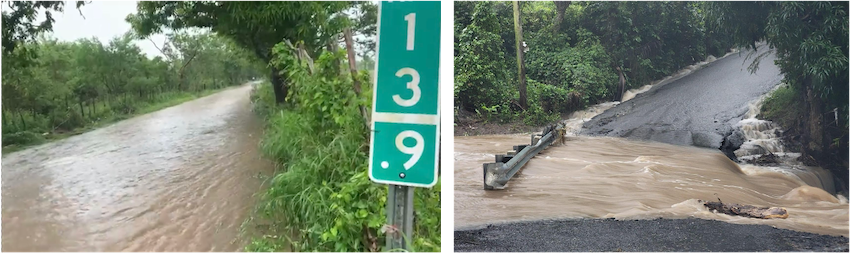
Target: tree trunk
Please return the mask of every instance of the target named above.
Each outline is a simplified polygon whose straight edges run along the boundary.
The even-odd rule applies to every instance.
[[[571,3],[570,1],[554,1],[556,7],[557,13],[557,14],[553,28],[553,32],[557,32],[560,31],[561,24],[563,21],[566,9],[568,8]]]
[[[351,32],[350,28],[345,28],[344,32],[344,36],[347,53],[351,75],[353,81],[354,89],[355,93],[359,95],[361,91],[359,80],[355,77],[357,77],[357,72],[355,54],[353,47]]]
[[[357,72],[355,54],[353,47],[353,41],[350,28],[345,28],[343,33],[344,33],[345,46],[346,46],[350,72],[351,72],[351,77],[353,81],[353,88],[358,97],[361,93],[361,89],[359,81],[357,78]],[[369,115],[366,110],[363,106],[358,106],[362,117],[367,128],[369,127],[368,122],[370,122]]]
[[[626,82],[624,74],[622,70],[622,69],[618,66],[614,68],[618,71],[619,78],[619,82],[618,95],[617,101],[622,101],[623,99],[625,86],[625,82]]]
[[[79,101],[79,105],[81,112],[80,112],[83,119],[85,119],[85,115],[86,115],[84,110],[83,101],[81,98]]]
[[[809,132],[810,137],[808,146],[811,152],[816,159],[822,152],[824,143],[823,138],[822,120],[823,122],[823,106],[820,100],[820,96],[816,95],[810,82],[806,87],[806,93],[809,110],[808,116]]]
[[[19,111],[19,115],[21,123],[23,128],[21,129],[26,130],[27,130],[27,128],[25,120],[23,115],[25,111],[21,111],[20,113]]]
[[[288,87],[286,87],[285,81],[281,75],[276,67],[271,67],[271,82],[272,86],[275,96],[275,101],[279,104],[284,102],[287,95]]]
[[[338,40],[337,35],[333,35],[335,36],[332,36],[328,43],[327,50],[335,54],[338,50],[338,46],[337,44]],[[337,58],[334,65],[336,69],[340,71],[337,71],[341,77],[343,71],[341,71],[342,62],[338,59]]]
[[[89,115],[93,118],[96,112],[96,100],[92,99],[90,102],[91,106],[90,107],[90,111]]]
[[[822,121],[823,117],[822,106],[819,95],[818,97],[812,87],[811,78],[806,78],[803,80],[804,92],[804,99],[806,106],[806,120],[804,130],[804,147],[803,154],[816,159],[821,155],[824,147]]]
[[[514,13],[515,32],[516,40],[517,62],[519,77],[519,102],[522,110],[528,109],[527,102],[527,96],[526,91],[527,91],[525,75],[524,59],[522,32],[520,12],[520,6],[518,1],[513,1]]]

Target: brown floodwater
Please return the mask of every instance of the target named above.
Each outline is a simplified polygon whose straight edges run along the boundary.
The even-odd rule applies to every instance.
[[[465,227],[510,221],[564,218],[610,218],[623,219],[684,218],[691,217],[718,220],[741,224],[767,224],[775,227],[822,234],[848,236],[848,202],[845,196],[835,195],[830,173],[820,168],[791,163],[776,167],[740,165],[731,161],[718,150],[608,137],[569,137],[564,145],[550,147],[531,160],[508,184],[504,191],[483,191],[482,163],[494,161],[494,154],[507,152],[512,146],[531,142],[528,134],[455,137],[455,227]],[[786,219],[761,220],[711,213],[696,200],[716,201],[718,197],[724,202],[763,206],[785,207],[791,215]]]
[[[2,250],[7,251],[237,251],[245,245],[245,239],[240,235],[241,227],[255,204],[263,181],[273,170],[273,164],[260,158],[257,144],[262,131],[261,121],[250,111],[249,93],[251,86],[245,85],[159,111],[132,118],[80,135],[6,155],[2,160]]]

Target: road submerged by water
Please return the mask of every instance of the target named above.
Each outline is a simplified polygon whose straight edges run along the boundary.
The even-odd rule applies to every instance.
[[[273,164],[260,158],[257,145],[262,131],[261,122],[250,110],[249,93],[252,85],[244,85],[165,109],[126,120],[76,136],[6,155],[2,161],[2,248],[6,251],[239,251],[246,243],[240,236],[240,228],[255,204],[264,176],[272,174]]]

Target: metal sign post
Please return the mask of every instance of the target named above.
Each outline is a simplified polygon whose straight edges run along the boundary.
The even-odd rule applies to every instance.
[[[398,249],[408,249],[413,231],[413,187],[432,187],[438,181],[439,131],[439,61],[440,29],[440,2],[421,1],[399,2],[380,2],[378,13],[375,83],[373,98],[371,146],[370,150],[369,177],[373,182],[388,184],[387,221],[390,228],[387,232],[387,250]]]
[[[388,185],[387,212],[387,223],[392,225],[395,229],[387,234],[386,249],[402,249],[409,250],[409,245],[413,231],[413,209],[414,187],[395,185]]]

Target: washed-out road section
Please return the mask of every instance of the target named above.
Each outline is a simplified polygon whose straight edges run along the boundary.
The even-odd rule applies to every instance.
[[[779,69],[773,62],[776,58],[774,54],[768,54],[760,59],[756,73],[750,73],[748,68],[757,56],[767,50],[767,46],[760,46],[755,54],[750,55],[751,51],[741,51],[717,60],[688,75],[661,83],[651,89],[604,112],[585,123],[581,133],[585,135],[621,137],[633,139],[657,141],[671,144],[703,147],[719,149],[723,143],[724,138],[732,133],[734,125],[743,118],[748,109],[748,104],[768,92],[781,82],[782,76]]]

